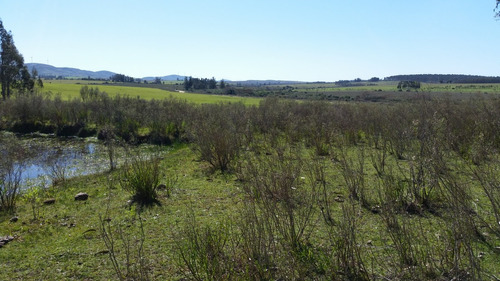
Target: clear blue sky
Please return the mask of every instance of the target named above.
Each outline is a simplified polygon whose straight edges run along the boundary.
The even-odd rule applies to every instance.
[[[47,63],[58,67],[73,67],[88,70],[107,70],[135,77],[158,76],[173,74],[232,80],[269,79],[315,81],[333,81],[344,79],[383,77],[398,74],[435,73],[444,74],[469,74],[500,76],[500,57],[497,52],[500,45],[500,21],[494,19],[495,0],[425,0],[417,1],[395,0],[308,0],[267,0],[243,1],[227,0],[201,1],[61,0],[0,0],[0,16],[7,30],[11,30],[17,47],[27,62]]]

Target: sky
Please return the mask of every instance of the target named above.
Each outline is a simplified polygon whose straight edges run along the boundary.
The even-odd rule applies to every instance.
[[[384,77],[401,74],[463,74],[500,76],[500,57],[497,50],[500,45],[500,20],[494,19],[495,0],[423,0],[419,1],[393,0],[286,0],[256,0],[252,1],[234,0],[134,1],[128,0],[0,0],[0,17],[6,29],[12,32],[15,44],[27,63],[32,62],[96,71],[107,70],[138,78],[174,74],[205,78],[236,80],[258,80],[333,81],[359,78]]]

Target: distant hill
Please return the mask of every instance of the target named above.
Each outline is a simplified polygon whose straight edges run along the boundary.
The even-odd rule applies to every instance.
[[[390,76],[383,79],[386,81],[414,81],[430,83],[500,83],[500,77],[481,76],[475,75],[449,74],[415,74],[411,75],[400,75]]]
[[[27,63],[26,65],[31,73],[34,67],[42,78],[55,78],[59,77],[68,78],[80,78],[103,79],[107,79],[116,73],[108,71],[97,71],[97,72],[85,70],[81,70],[76,68],[62,67],[55,67],[51,65],[36,63]]]
[[[103,79],[107,79],[118,73],[107,71],[97,71],[97,72],[66,67],[56,67],[51,65],[38,63],[26,63],[30,73],[34,67],[42,78],[56,78],[60,77],[65,78],[80,78]],[[166,75],[168,76],[159,77],[164,81],[169,81],[184,80],[184,76],[176,75]],[[156,77],[147,77],[141,78],[141,80],[154,81]]]

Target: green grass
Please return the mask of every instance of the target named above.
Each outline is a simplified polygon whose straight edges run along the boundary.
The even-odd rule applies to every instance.
[[[135,244],[138,236],[138,219],[142,219],[146,239],[143,251],[154,280],[180,280],[184,277],[177,264],[176,248],[184,240],[183,234],[188,216],[194,214],[201,225],[228,222],[238,214],[244,203],[241,185],[232,174],[207,174],[207,163],[198,161],[198,157],[189,146],[179,146],[163,155],[160,168],[162,174],[160,183],[174,175],[179,179],[169,198],[165,192],[159,191],[160,206],[154,206],[145,210],[139,218],[134,207],[130,208],[127,202],[131,195],[119,188],[120,171],[72,179],[64,184],[50,188],[42,198],[56,198],[55,205],[39,205],[40,219],[33,221],[30,205],[20,202],[17,214],[19,221],[11,224],[7,215],[0,216],[0,236],[13,235],[17,239],[0,249],[0,280],[117,280],[108,254],[101,252],[107,249],[100,237],[100,218],[109,218],[114,232],[120,227]],[[357,241],[363,252],[366,264],[378,270],[390,267],[394,254],[391,249],[392,242],[387,235],[380,216],[358,206],[355,211],[358,222]],[[420,216],[401,215],[400,220],[413,223],[413,230],[417,229],[429,237],[431,245],[439,246],[439,237],[446,235],[442,218],[427,214]],[[337,223],[341,216],[341,206],[347,204],[348,191],[340,173],[329,160],[325,159],[327,179],[332,192],[347,198],[345,203],[333,202],[332,208]],[[491,236],[490,247],[484,243],[475,243],[476,250],[487,253],[480,266],[500,277],[500,254],[490,249],[500,242]],[[311,243],[328,249],[329,239],[320,214],[317,214],[316,227],[312,230]],[[366,158],[366,181],[370,198],[376,198],[376,178],[369,162]],[[90,196],[87,202],[74,201],[73,196],[79,192],[87,192]],[[123,249],[117,239],[117,255],[123,258]],[[232,220],[235,225],[240,222]]]
[[[227,102],[236,103],[241,102],[247,105],[256,105],[260,102],[260,98],[238,97],[190,93],[185,93],[169,91],[159,89],[143,87],[135,87],[118,85],[104,85],[101,83],[94,85],[94,81],[72,80],[45,80],[43,91],[49,91],[55,94],[59,93],[64,100],[68,100],[76,98],[80,98],[80,90],[83,85],[88,85],[91,87],[98,87],[100,91],[103,91],[107,93],[111,96],[120,95],[124,95],[132,97],[138,97],[148,100],[154,99],[159,100],[172,97],[196,104]]]
[[[134,208],[129,208],[127,202],[130,198],[130,194],[122,190],[117,182],[121,173],[118,171],[95,176],[75,178],[63,185],[52,187],[43,198],[57,198],[54,205],[40,205],[40,220],[33,221],[30,206],[20,203],[17,213],[19,221],[11,224],[7,215],[0,216],[0,235],[13,235],[17,239],[0,249],[0,280],[66,280],[70,279],[93,280],[115,280],[116,277],[107,254],[100,253],[106,249],[99,235],[100,227],[100,216],[110,218],[113,227],[121,226],[125,229],[133,229],[133,223],[137,216]],[[153,267],[154,279],[167,280],[180,278],[173,255],[179,230],[185,217],[192,209],[196,210],[196,215],[204,221],[208,221],[222,213],[234,212],[238,206],[238,201],[235,195],[234,180],[215,176],[206,177],[202,166],[188,147],[182,147],[167,154],[161,164],[163,176],[159,182],[164,182],[165,175],[177,175],[179,178],[170,199],[161,190],[158,197],[163,206],[154,206],[141,214],[147,239],[144,249],[148,259],[154,259]],[[73,196],[79,192],[87,192],[90,196],[88,202],[74,201]],[[109,212],[106,217],[106,210],[109,203]],[[123,254],[123,249],[117,249],[119,253]]]

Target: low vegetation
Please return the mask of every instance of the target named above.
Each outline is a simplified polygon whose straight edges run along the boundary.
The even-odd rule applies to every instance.
[[[254,107],[239,103],[195,104],[177,99],[150,100],[105,94],[100,87],[84,90],[80,99],[64,100],[39,94],[21,95],[0,103],[1,129],[26,133],[35,131],[74,135],[96,134],[112,148],[149,142],[158,144],[162,154],[139,155],[123,166],[113,166],[102,174],[63,180],[32,193],[17,188],[13,203],[0,206],[0,237],[10,235],[15,239],[0,248],[0,279],[245,280],[492,280],[500,278],[499,178],[500,156],[500,98],[446,98],[414,93],[413,98],[397,103],[334,103],[266,98]],[[89,195],[87,201],[74,201],[74,195],[83,190]],[[11,190],[10,180],[3,175],[2,190]],[[46,198],[55,198],[55,203],[43,204]],[[9,170],[2,164],[1,175],[8,174]],[[0,141],[14,145],[16,139]]]

